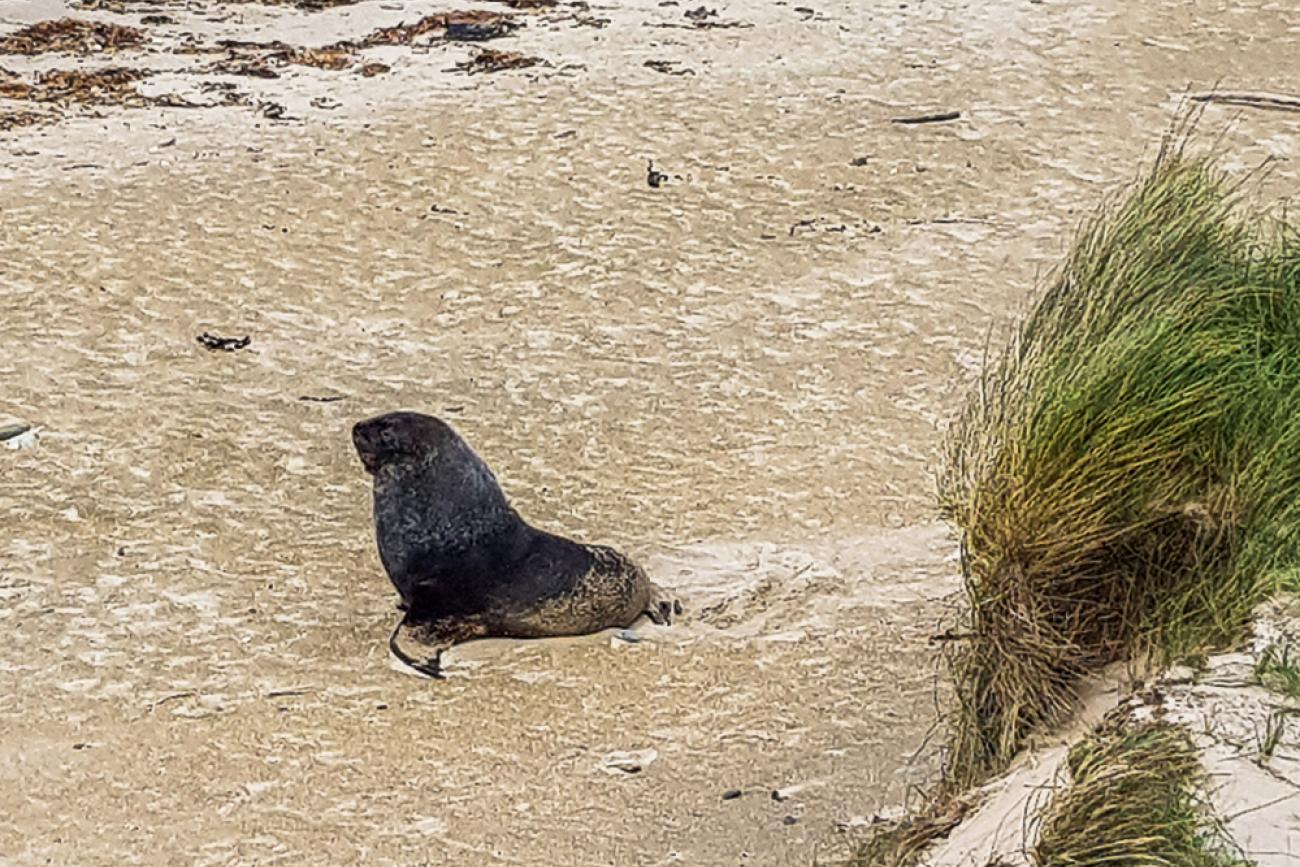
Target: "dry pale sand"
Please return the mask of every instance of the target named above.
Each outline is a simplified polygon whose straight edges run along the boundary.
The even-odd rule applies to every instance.
[[[908,759],[934,720],[933,634],[956,590],[952,543],[932,515],[928,468],[990,328],[1023,303],[1034,277],[1058,257],[1077,218],[1151,150],[1184,88],[1295,90],[1300,24],[1292,2],[761,2],[719,4],[717,18],[750,28],[684,28],[686,4],[552,9],[497,46],[545,57],[552,66],[473,77],[446,70],[474,50],[462,45],[374,50],[393,70],[374,79],[302,67],[236,85],[293,119],[269,120],[252,108],[75,110],[59,123],[0,133],[0,413],[41,426],[39,447],[0,453],[0,861],[16,864],[808,864],[847,825],[902,797],[931,767]],[[493,465],[522,512],[546,527],[622,546],[683,597],[687,616],[641,641],[488,642],[452,653],[452,678],[435,684],[390,671],[382,643],[397,614],[370,537],[367,484],[346,437],[354,419],[396,406],[444,414]],[[325,12],[194,2],[168,7],[179,31],[316,45],[446,7],[420,2],[359,4]],[[1294,191],[1300,114],[1249,112],[1226,138],[1238,167],[1278,157],[1270,188]],[[173,69],[141,90],[203,94],[191,58],[166,54],[165,32],[144,52],[110,61]],[[60,14],[62,3],[0,0],[0,28]],[[253,338],[245,351],[210,354],[194,341],[202,330]],[[91,59],[0,57],[19,75]],[[958,122],[905,127],[891,117],[959,109]],[[640,773],[605,769],[616,752],[638,753]],[[673,178],[658,190],[646,186],[647,159]],[[695,74],[660,74],[645,60],[675,60]]]

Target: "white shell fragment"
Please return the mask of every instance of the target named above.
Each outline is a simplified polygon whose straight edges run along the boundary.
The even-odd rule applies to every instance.
[[[607,754],[602,763],[601,768],[604,772],[615,775],[622,774],[637,774],[644,770],[657,759],[657,751],[653,749],[646,749],[637,751],[617,751]]]

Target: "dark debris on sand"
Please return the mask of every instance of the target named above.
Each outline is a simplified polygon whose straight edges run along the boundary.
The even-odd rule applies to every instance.
[[[70,5],[76,8],[92,11],[98,11],[111,12],[119,14],[146,10],[155,11],[165,5],[184,7],[184,2],[178,2],[167,4],[160,0],[78,0]]]
[[[668,22],[646,25],[661,28],[713,29],[753,28],[752,24],[740,21],[720,20],[716,9],[712,9],[702,5],[696,8],[688,10],[683,13],[689,24],[683,24]]]
[[[247,335],[238,338],[219,336],[206,331],[196,337],[196,341],[210,351],[216,351],[233,352],[248,347],[251,342],[251,337]]]
[[[0,68],[0,98],[50,105],[65,108],[73,105],[142,107],[149,106],[193,107],[192,103],[175,94],[149,96],[139,93],[135,84],[152,74],[148,71],[117,67],[87,70],[48,70],[37,74],[32,82]],[[0,114],[0,131],[54,121],[60,117],[59,112],[45,113],[16,111]]]
[[[218,61],[200,71],[207,73],[272,79],[279,78],[279,72],[274,69],[268,59],[264,57],[246,57],[232,56]]]
[[[79,0],[73,5],[83,9],[121,13],[140,11],[145,9],[154,10],[166,6],[185,8],[188,4],[183,0]],[[263,5],[292,6],[308,11],[316,11],[340,6],[353,5],[361,0],[225,0],[234,3],[259,3]]]
[[[295,46],[280,41],[206,40],[193,33],[176,33],[160,49],[176,55],[209,56],[209,60],[193,65],[183,73],[277,79],[291,66],[306,66],[329,71],[347,70],[366,78],[391,72],[388,63],[374,62],[363,56],[366,49],[384,46],[426,47],[439,43],[484,42],[512,35],[525,21],[516,13],[475,9],[442,11],[320,47]],[[199,81],[199,90],[215,96],[216,101],[191,102],[175,93],[145,95],[135,85],[155,72],[117,65],[98,69],[58,69],[22,75],[0,68],[0,98],[47,107],[34,112],[17,105],[0,110],[0,132],[58,120],[75,106],[172,107],[249,106],[272,120],[287,119],[283,105],[256,101],[229,82]],[[149,28],[65,17],[37,23],[0,37],[0,53],[36,55],[48,52],[106,54],[144,46],[149,40]],[[198,9],[192,0],[75,0],[73,7],[144,16],[143,20],[160,24],[176,24],[176,18],[162,11]],[[515,52],[483,49],[454,67],[465,74],[491,73],[548,64],[544,59]],[[354,0],[232,0],[313,9],[350,4]],[[495,0],[515,10],[542,10],[560,6],[560,0]]]
[[[340,45],[312,48],[295,47],[278,41],[268,42],[254,42],[238,40],[220,40],[217,45],[228,55],[207,68],[205,72],[266,78],[279,78],[277,69],[289,65],[301,65],[336,71],[348,68],[356,61],[355,52],[351,47]]]
[[[212,105],[252,105],[252,99],[249,94],[239,90],[235,84],[228,82],[221,82],[209,81],[200,83],[200,90],[207,94],[216,94],[216,100]]]
[[[522,25],[514,16],[481,10],[461,10],[434,14],[426,16],[411,24],[402,23],[394,26],[376,30],[355,43],[343,42],[337,46],[369,47],[392,45],[415,45],[422,37],[429,36],[431,41],[440,32],[445,39],[456,41],[479,41],[508,35]]]
[[[152,73],[118,66],[93,70],[50,70],[37,74],[34,85],[28,86],[28,94],[24,98],[39,102],[129,105],[146,105],[150,101],[136,91],[135,84]]]
[[[0,53],[28,55],[56,52],[85,54],[112,53],[119,50],[140,47],[146,40],[145,29],[103,22],[66,18],[38,22],[0,38]]]
[[[0,98],[15,99],[27,99],[32,88],[17,74],[0,66]]]
[[[456,64],[456,68],[471,75],[479,73],[490,73],[513,69],[527,68],[545,63],[541,58],[522,54],[517,52],[483,49],[469,59]]]
[[[335,71],[344,69],[351,65],[355,59],[354,55],[348,50],[334,46],[328,46],[320,49],[304,48],[291,49],[288,55],[288,63]]]
[[[39,124],[56,119],[51,116],[29,111],[0,111],[0,132]]]
[[[687,67],[681,67],[678,61],[674,61],[655,59],[644,61],[643,66],[664,74],[678,76],[691,75],[695,75],[694,69]]]
[[[317,48],[297,47],[279,41],[259,42],[228,39],[219,41],[214,49],[193,43],[176,50],[191,53],[223,52],[226,56],[201,71],[209,73],[278,79],[281,69],[290,65],[299,65],[334,71],[344,70],[361,63],[360,50],[379,46],[406,46],[430,43],[438,39],[477,42],[507,36],[521,25],[513,16],[480,10],[446,12],[425,16],[416,21],[378,29],[357,40],[342,41]],[[540,61],[506,52],[494,52],[479,64],[471,62],[470,71],[489,71],[533,65]],[[365,62],[357,70],[361,75],[369,77],[389,72],[387,64]]]

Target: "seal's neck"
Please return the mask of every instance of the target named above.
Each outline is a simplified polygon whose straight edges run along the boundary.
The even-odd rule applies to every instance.
[[[451,576],[470,576],[513,560],[526,548],[531,530],[510,506],[491,471],[468,447],[458,442],[444,446],[423,460],[382,467],[374,478],[374,518],[385,568],[399,585],[405,580],[423,581]]]

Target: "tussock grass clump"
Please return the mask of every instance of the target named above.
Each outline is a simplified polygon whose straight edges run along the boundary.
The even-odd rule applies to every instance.
[[[1071,749],[1068,763],[1072,783],[1055,795],[1039,818],[1039,838],[1031,853],[1037,867],[1072,867],[1102,864],[1149,865],[1157,867],[1231,867],[1250,863],[1240,856],[1211,817],[1199,793],[1205,780],[1196,749],[1185,731],[1173,726],[1150,725],[1127,730],[1110,729],[1097,732]]]
[[[1165,661],[1237,637],[1257,601],[1283,586],[1295,586],[1300,569],[1300,248],[1295,227],[1243,213],[1236,185],[1210,160],[1187,157],[1182,134],[1167,141],[1153,167],[1125,197],[1110,203],[1084,225],[1066,261],[1002,351],[992,356],[975,394],[952,429],[939,487],[942,512],[961,532],[963,569],[970,610],[967,634],[950,659],[958,705],[947,756],[944,789],[956,793],[1003,769],[1032,730],[1062,721],[1073,705],[1076,682],[1086,672],[1141,653]]]

